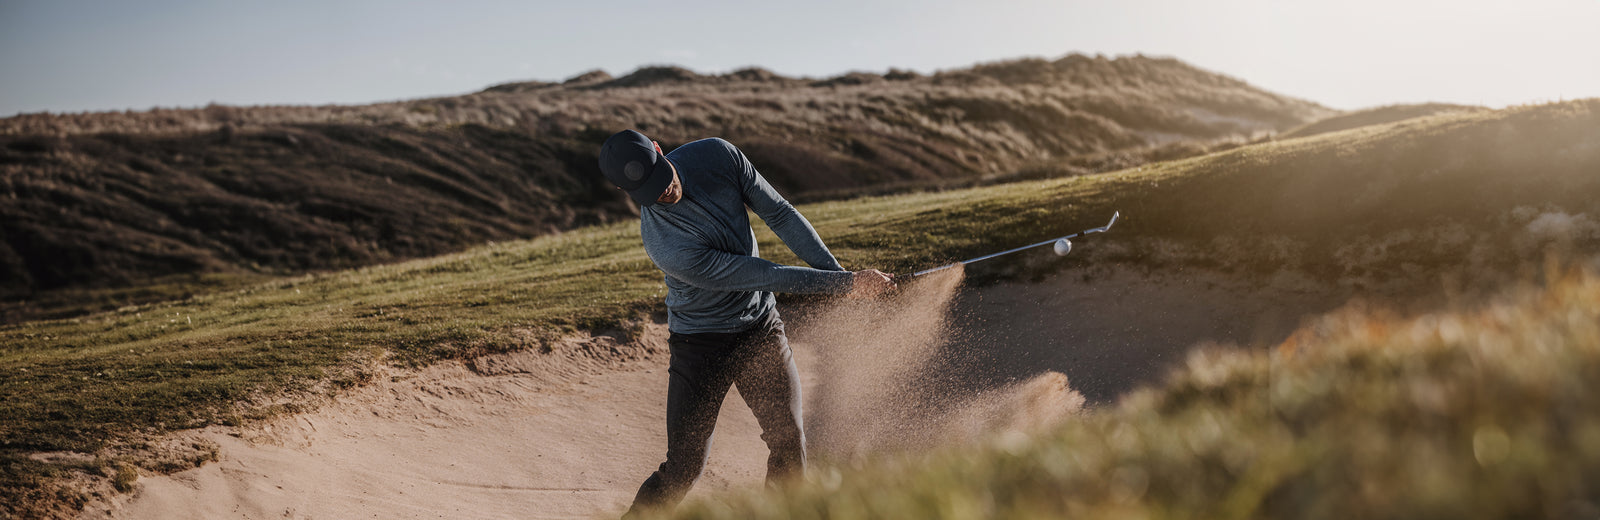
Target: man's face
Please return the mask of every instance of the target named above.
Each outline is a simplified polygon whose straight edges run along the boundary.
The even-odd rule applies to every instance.
[[[672,181],[656,202],[663,204],[674,204],[681,200],[683,193],[681,182],[675,167],[670,161],[667,162],[672,169],[673,177]],[[658,154],[662,154],[665,161],[664,155],[658,142],[652,141]]]

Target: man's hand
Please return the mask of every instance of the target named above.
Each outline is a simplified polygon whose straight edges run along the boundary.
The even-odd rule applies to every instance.
[[[856,298],[872,298],[897,287],[888,274],[875,269],[868,269],[854,272],[853,287],[848,296]]]

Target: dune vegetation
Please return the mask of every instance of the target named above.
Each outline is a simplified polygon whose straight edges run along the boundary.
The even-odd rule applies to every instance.
[[[1069,262],[1037,263],[1025,256],[969,270],[976,283],[1073,268],[1090,277],[1098,269],[1220,272],[1251,282],[1290,275],[1384,299],[1497,291],[1552,254],[1584,259],[1600,250],[1600,112],[1600,99],[1483,112],[1447,114],[1304,138],[1250,144],[1211,154],[1100,174],[808,204],[801,208],[847,268],[877,267],[902,272],[1099,225],[1116,209],[1124,212],[1115,237],[1081,249]],[[550,338],[578,332],[634,330],[640,316],[658,309],[663,286],[638,244],[637,224],[624,221],[534,239],[477,246],[464,252],[418,260],[268,280],[68,319],[32,321],[0,327],[0,505],[25,517],[75,510],[90,497],[70,479],[170,471],[208,457],[198,446],[188,458],[152,458],[142,452],[166,432],[288,413],[372,377],[371,363],[413,366],[507,350],[552,348]],[[1061,497],[1091,475],[1097,484],[1069,512],[1096,511],[1099,506],[1178,507],[1184,500],[1238,496],[1205,511],[1246,515],[1324,498],[1279,482],[1307,471],[1335,483],[1371,474],[1387,487],[1430,484],[1433,473],[1380,466],[1321,470],[1308,465],[1346,445],[1293,442],[1299,427],[1333,432],[1366,413],[1408,414],[1416,405],[1387,390],[1404,376],[1476,367],[1472,356],[1425,345],[1414,350],[1298,345],[1293,361],[1233,353],[1197,357],[1169,389],[1144,392],[1123,406],[1061,433],[975,458],[950,455],[944,470],[882,471],[849,477],[852,491],[907,483],[906,498],[937,492],[940,479],[973,479],[968,488],[950,487],[950,503],[907,501],[904,511],[1003,504],[1024,515],[1039,497]],[[1580,469],[1582,460],[1547,457],[1565,446],[1519,429],[1541,423],[1511,421],[1517,415],[1490,415],[1482,442],[1519,471]],[[1373,399],[1398,400],[1333,408],[1325,418],[1316,403],[1365,399],[1368,394],[1290,392],[1295,403],[1255,402],[1286,362],[1311,386],[1323,370],[1370,386]],[[1554,343],[1577,343],[1592,332],[1557,327],[1595,309],[1587,280],[1551,289],[1589,303],[1538,306],[1563,313],[1542,318]],[[1505,394],[1446,394],[1469,410],[1524,413],[1514,384]],[[1060,475],[1029,484],[1042,463],[1080,443],[1088,449]],[[1550,367],[1592,371],[1580,347],[1551,347]],[[1187,474],[1133,461],[1163,461],[1222,472],[1186,487],[1175,484]],[[1142,435],[1204,427],[1217,433],[1202,446]],[[773,505],[806,512],[823,488],[795,488]],[[1442,420],[1417,433],[1460,441],[1460,424]],[[41,461],[41,452],[76,452],[99,457],[70,464]],[[759,241],[776,261],[795,261],[764,228]],[[1565,408],[1567,396],[1593,389],[1578,385],[1540,397]],[[1439,385],[1500,384],[1488,372]],[[1285,422],[1275,407],[1291,404],[1308,422]],[[1219,461],[1161,453],[1188,448],[1225,458]],[[1507,512],[1543,500],[1504,496]],[[983,495],[1014,484],[1018,499]],[[1515,334],[1471,348],[1523,343]],[[1409,423],[1376,422],[1374,435]],[[1379,495],[1364,503],[1388,515]],[[1451,480],[1439,497],[1460,491]],[[1154,516],[1184,511],[1143,509]],[[1476,314],[1450,318],[1476,324]],[[1184,377],[1195,390],[1179,393]]]
[[[1440,103],[1412,104],[1391,105],[1353,111],[1321,119],[1289,130],[1278,135],[1279,138],[1305,137],[1319,134],[1388,123],[1443,113],[1484,111],[1488,109],[1481,107]]]
[[[674,67],[648,67],[615,79],[604,73],[585,74],[562,83],[509,83],[466,95],[354,106],[292,107],[230,107],[71,114],[23,114],[0,121],[0,222],[0,318],[60,317],[178,295],[235,277],[278,276],[427,257],[493,241],[521,239],[634,217],[633,209],[599,177],[596,154],[603,138],[628,126],[647,132],[668,147],[715,135],[737,143],[784,193],[806,200],[968,185],[1007,179],[1091,173],[1231,146],[1335,113],[1311,102],[1281,96],[1172,59],[1132,56],[1112,59],[1074,55],[1058,59],[997,62],[931,75],[853,73],[829,79],[788,78],[755,68],[709,76]],[[156,281],[173,289],[149,295],[121,289]]]

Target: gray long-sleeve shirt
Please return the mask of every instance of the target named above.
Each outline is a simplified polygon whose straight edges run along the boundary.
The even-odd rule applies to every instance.
[[[684,196],[674,204],[657,204],[641,208],[641,229],[645,251],[665,276],[670,331],[678,333],[735,332],[746,330],[775,308],[774,292],[797,293],[842,293],[851,290],[854,275],[841,267],[807,220],[780,196],[737,148],[722,139],[710,138],[686,144],[665,155],[677,170]],[[813,268],[780,265],[761,258],[745,207],[757,214],[800,259]]]

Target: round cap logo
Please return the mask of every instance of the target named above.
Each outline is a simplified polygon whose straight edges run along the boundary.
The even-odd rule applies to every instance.
[[[637,161],[629,161],[624,168],[624,176],[629,180],[637,182],[644,178],[646,174],[646,169],[644,165]]]

